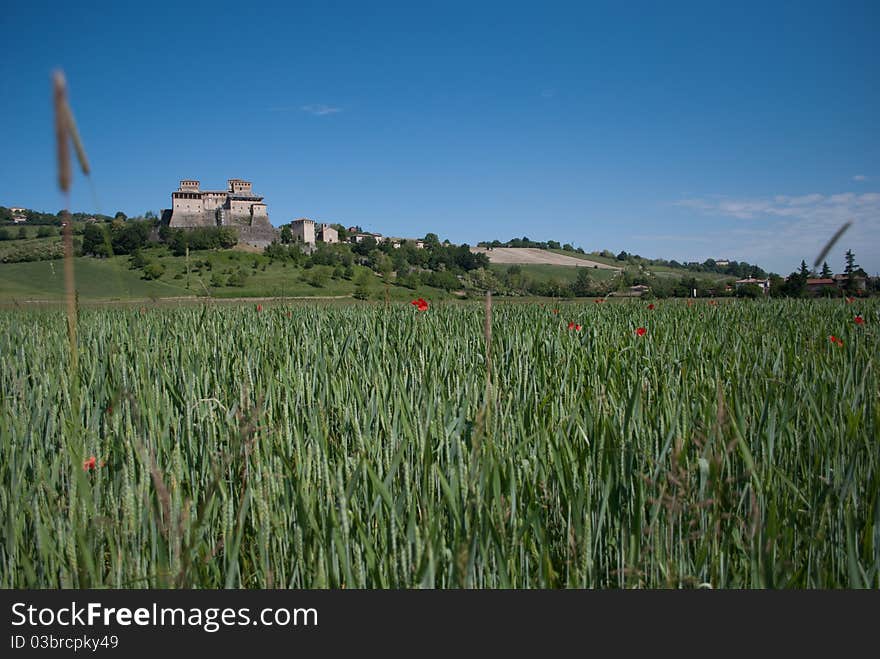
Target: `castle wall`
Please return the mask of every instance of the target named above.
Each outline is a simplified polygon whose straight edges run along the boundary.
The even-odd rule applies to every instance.
[[[222,192],[202,192],[203,207],[205,211],[212,211],[223,206],[225,203],[227,198],[227,194]]]

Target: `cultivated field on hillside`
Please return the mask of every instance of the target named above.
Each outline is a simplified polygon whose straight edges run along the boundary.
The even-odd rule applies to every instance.
[[[0,311],[0,514],[5,528],[0,550],[0,587],[390,588],[395,587],[880,587],[880,407],[878,403],[879,301],[747,301],[602,304],[497,304],[493,310],[489,350],[481,304],[433,304],[421,313],[413,305],[257,305],[80,310],[79,373],[71,372],[64,315],[54,311]]]
[[[470,250],[475,253],[483,253],[488,256],[492,264],[540,264],[561,266],[584,267],[615,270],[620,270],[621,268],[585,258],[580,258],[548,250],[533,248],[494,248],[488,249],[479,247],[475,247]]]

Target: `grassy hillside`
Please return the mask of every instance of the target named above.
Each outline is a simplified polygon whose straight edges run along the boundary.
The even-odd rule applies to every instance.
[[[122,301],[140,299],[211,295],[220,298],[249,297],[317,297],[350,296],[356,292],[356,280],[360,272],[367,272],[366,293],[373,298],[384,298],[386,293],[383,281],[367,268],[355,266],[352,280],[334,276],[333,269],[325,265],[307,269],[272,261],[265,256],[234,250],[191,253],[188,276],[186,258],[171,256],[165,249],[144,250],[144,256],[165,269],[160,277],[153,280],[142,279],[143,270],[131,269],[128,255],[103,259],[80,257],[75,259],[76,288],[82,301]],[[11,301],[37,300],[58,301],[64,296],[63,260],[0,264],[0,300]],[[451,296],[444,292],[427,286],[414,290],[390,284],[387,291],[389,299],[401,300],[421,296],[436,299]],[[218,280],[228,281],[230,276],[240,271],[245,275],[242,285],[217,285]]]
[[[182,287],[163,280],[147,281],[140,278],[140,273],[128,269],[127,256],[101,260],[83,257],[75,259],[76,287],[81,299],[100,299],[104,300],[180,296],[192,294]],[[53,260],[20,263],[0,264],[0,299],[27,299],[54,300],[62,298],[64,293],[63,260]]]

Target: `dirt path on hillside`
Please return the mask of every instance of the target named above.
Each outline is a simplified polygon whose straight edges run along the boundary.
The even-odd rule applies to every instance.
[[[591,260],[574,257],[536,248],[503,248],[499,247],[489,249],[476,247],[470,249],[474,253],[482,253],[487,255],[493,264],[538,264],[594,268],[614,270],[620,270],[620,268]]]

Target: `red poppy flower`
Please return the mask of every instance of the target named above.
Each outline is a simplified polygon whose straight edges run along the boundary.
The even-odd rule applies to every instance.
[[[257,304],[256,306],[256,310],[257,312],[261,312],[263,309],[262,305],[261,304]]]
[[[553,309],[552,312],[554,314],[558,314],[558,309]]]
[[[575,323],[570,321],[568,324],[568,330],[570,330],[574,329],[575,325]]]
[[[83,466],[84,471],[88,471],[96,469],[96,460],[95,456],[90,456],[89,460],[84,461]]]
[[[421,312],[426,311],[429,307],[428,303],[422,298],[418,298],[417,300],[414,300],[410,303],[417,308],[417,310]]]
[[[647,331],[645,327],[640,327],[635,330],[636,334],[640,337],[645,335]]]
[[[593,301],[597,304],[603,303],[604,301],[604,299],[598,298],[600,299],[596,299]]]
[[[835,335],[830,335],[829,338],[830,342],[837,345],[841,347],[843,346],[843,342],[840,338],[833,336]]]
[[[649,310],[653,310],[655,309],[655,305],[652,303],[647,306],[648,311]]]
[[[717,303],[715,300],[710,300],[708,303],[708,304],[713,306],[718,304]]]
[[[854,302],[855,298],[853,297],[846,297],[846,302],[851,304],[852,303]]]
[[[582,328],[582,326],[578,324],[577,323],[574,327],[575,331],[580,331]]]
[[[854,322],[858,325],[863,325],[864,321],[863,317],[860,315],[856,315],[854,318]]]

